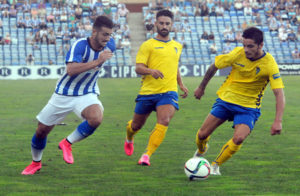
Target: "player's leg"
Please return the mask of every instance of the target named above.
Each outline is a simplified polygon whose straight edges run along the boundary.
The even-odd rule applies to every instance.
[[[126,128],[126,139],[124,145],[124,150],[126,155],[130,156],[133,154],[134,148],[134,141],[133,143],[134,135],[142,128],[150,114],[151,113],[144,114],[140,114],[134,113],[133,119],[128,122]]]
[[[43,124],[39,122],[38,125],[36,132],[33,136],[32,139],[31,146],[32,160],[31,164],[26,167],[22,172],[23,175],[33,175],[37,171],[41,169],[42,165],[41,161],[43,153],[43,151],[46,146],[47,140],[47,136],[53,128],[55,126],[48,126]]]
[[[93,134],[97,127],[101,124],[103,117],[103,113],[104,109],[101,102],[98,99],[96,94],[88,94],[83,96],[77,97],[75,98],[74,102],[75,108],[74,106],[73,110],[77,116],[83,119],[84,121],[78,125],[78,126],[75,130],[59,143],[59,147],[63,152],[63,159],[64,159],[66,163],[71,164],[75,161],[74,160],[72,153],[72,149],[71,145],[76,142],[78,142],[84,139]]]
[[[198,148],[194,155],[195,156],[202,156],[207,152],[208,148],[208,143],[210,136],[216,128],[226,121],[223,119],[218,118],[215,116],[209,113],[201,127],[198,131],[196,135],[196,143]]]
[[[173,116],[175,112],[175,108],[172,104],[168,104],[166,105],[161,105],[156,108],[157,116],[157,122],[150,136],[146,150],[146,151],[142,156],[139,161],[140,166],[141,165],[150,165],[150,160],[149,160],[152,154],[153,154],[163,141],[167,131],[169,123]]]

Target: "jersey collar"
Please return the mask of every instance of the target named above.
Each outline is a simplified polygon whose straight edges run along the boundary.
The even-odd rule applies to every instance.
[[[158,41],[160,41],[166,43],[170,42],[171,40],[170,39],[166,41],[155,38],[152,38]]]

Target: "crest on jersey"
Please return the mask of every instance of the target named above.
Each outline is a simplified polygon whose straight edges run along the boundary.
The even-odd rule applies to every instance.
[[[282,77],[280,75],[280,74],[281,73],[277,73],[272,75],[274,80],[275,79]]]
[[[177,47],[174,47],[176,53],[176,55],[178,51]]]
[[[256,67],[256,75],[260,72],[260,68],[258,67]]]

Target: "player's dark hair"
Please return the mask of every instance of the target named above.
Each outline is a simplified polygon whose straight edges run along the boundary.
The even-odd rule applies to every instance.
[[[250,27],[246,29],[245,29],[243,33],[242,37],[246,39],[250,39],[254,40],[255,43],[259,45],[260,44],[263,42],[264,37],[263,32],[259,29],[255,27]]]
[[[113,27],[113,23],[111,19],[105,16],[98,16],[95,21],[93,25],[93,28],[96,29],[101,29],[102,27],[106,27],[112,29]]]
[[[161,16],[165,16],[170,17],[173,22],[173,18],[174,16],[172,12],[168,10],[164,9],[159,11],[158,11],[156,15],[156,19],[157,19]]]

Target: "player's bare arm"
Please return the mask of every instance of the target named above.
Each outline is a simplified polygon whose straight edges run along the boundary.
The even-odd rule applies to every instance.
[[[178,68],[177,77],[177,83],[179,86],[181,90],[182,92],[183,90],[183,94],[179,95],[183,98],[186,98],[188,95],[188,90],[183,83],[181,77],[179,69]]]
[[[100,52],[99,58],[93,61],[85,63],[75,63],[77,62],[69,63],[67,65],[67,74],[70,76],[76,75],[94,68],[98,66],[101,66],[106,60],[110,59],[113,55],[113,53],[112,52],[108,50],[104,50],[101,54]]]
[[[285,99],[284,92],[282,88],[278,88],[280,89],[273,89],[273,92],[275,96],[276,102],[276,110],[275,119],[272,125],[271,130],[271,135],[276,135],[281,133],[282,127],[282,120],[285,104]]]
[[[158,70],[152,69],[145,67],[147,66],[141,63],[137,63],[136,65],[136,69],[135,70],[137,74],[144,75],[150,75],[154,78],[156,79],[161,78],[161,79],[165,76]]]
[[[208,69],[205,74],[203,79],[198,87],[195,89],[194,94],[195,98],[200,100],[201,98],[204,94],[205,89],[207,85],[210,80],[215,74],[217,72],[218,68],[215,67],[215,64],[212,64]]]

